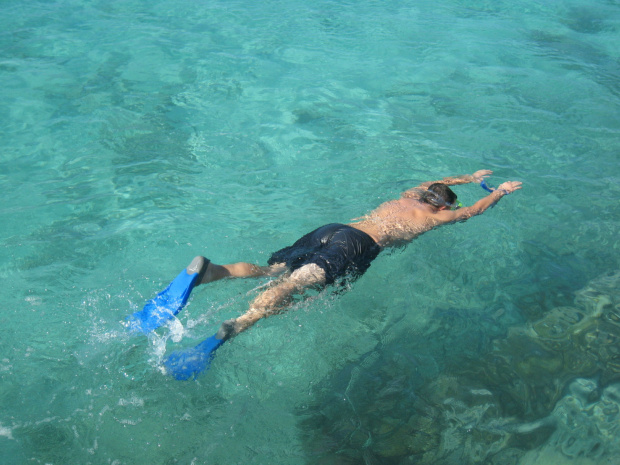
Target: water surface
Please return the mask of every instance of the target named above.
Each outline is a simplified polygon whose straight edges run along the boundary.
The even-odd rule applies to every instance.
[[[617,148],[620,94],[620,7],[613,1],[385,1],[276,1],[142,2],[4,1],[0,7],[0,186],[0,275],[3,279],[0,350],[0,443],[5,463],[154,463],[233,464],[376,463],[517,464],[562,462],[607,464],[618,455],[618,290],[620,192]],[[491,168],[494,182],[521,180],[525,187],[479,218],[429,233],[402,250],[382,254],[346,294],[323,293],[280,316],[265,320],[221,349],[210,371],[193,382],[178,382],[162,373],[160,360],[173,350],[193,345],[213,333],[221,321],[241,314],[266,280],[220,282],[197,289],[178,321],[149,338],[127,334],[121,322],[163,287],[198,253],[220,263],[243,260],[263,264],[272,252],[324,223],[349,221],[422,181]],[[478,186],[454,188],[465,205],[485,195]]]

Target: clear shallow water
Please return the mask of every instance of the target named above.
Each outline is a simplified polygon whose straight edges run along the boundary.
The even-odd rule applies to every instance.
[[[0,181],[4,198],[0,212],[2,299],[0,351],[0,446],[6,463],[481,463],[557,463],[568,456],[586,463],[609,463],[617,453],[617,376],[614,278],[597,279],[618,269],[619,9],[615,2],[314,2],[203,2],[53,2],[3,2],[0,8]],[[266,321],[221,349],[210,371],[195,382],[180,383],[163,375],[158,366],[164,354],[208,337],[222,320],[241,314],[263,281],[222,282],[198,289],[177,324],[150,339],[127,335],[121,323],[200,252],[215,261],[265,261],[271,252],[321,224],[352,219],[417,183],[483,168],[495,170],[494,181],[523,180],[524,189],[479,218],[425,235],[403,251],[381,255],[350,292],[336,297],[328,293]],[[456,188],[460,200],[469,204],[484,194],[476,185]],[[573,438],[573,424],[587,431]]]

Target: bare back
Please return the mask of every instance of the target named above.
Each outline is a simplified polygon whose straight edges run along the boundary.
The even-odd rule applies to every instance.
[[[444,178],[443,180],[427,182],[403,192],[399,199],[386,202],[368,214],[348,225],[369,234],[380,247],[392,247],[406,244],[418,236],[436,227],[446,224],[463,221],[480,214],[495,204],[504,196],[521,188],[521,182],[515,181],[508,181],[503,183],[496,189],[470,206],[463,207],[456,210],[451,210],[449,205],[437,207],[422,201],[422,194],[431,185],[438,182],[448,185],[466,184],[473,182],[480,183],[483,178],[493,173],[489,170],[480,170],[472,175],[464,175]]]
[[[418,236],[444,223],[441,212],[416,198],[408,198],[402,197],[399,199],[385,202],[367,215],[361,218],[359,222],[351,223],[350,226],[363,231],[369,235],[382,247],[392,247],[406,244]]]

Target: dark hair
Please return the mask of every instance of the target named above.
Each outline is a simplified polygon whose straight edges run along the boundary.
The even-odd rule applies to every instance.
[[[420,200],[436,207],[451,206],[457,200],[457,196],[448,186],[442,183],[434,183],[429,186],[427,191],[423,192],[420,197]]]

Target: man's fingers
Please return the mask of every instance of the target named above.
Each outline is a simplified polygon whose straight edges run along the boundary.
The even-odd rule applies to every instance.
[[[511,181],[510,184],[510,186],[513,191],[518,190],[522,188],[522,182],[515,181]]]

